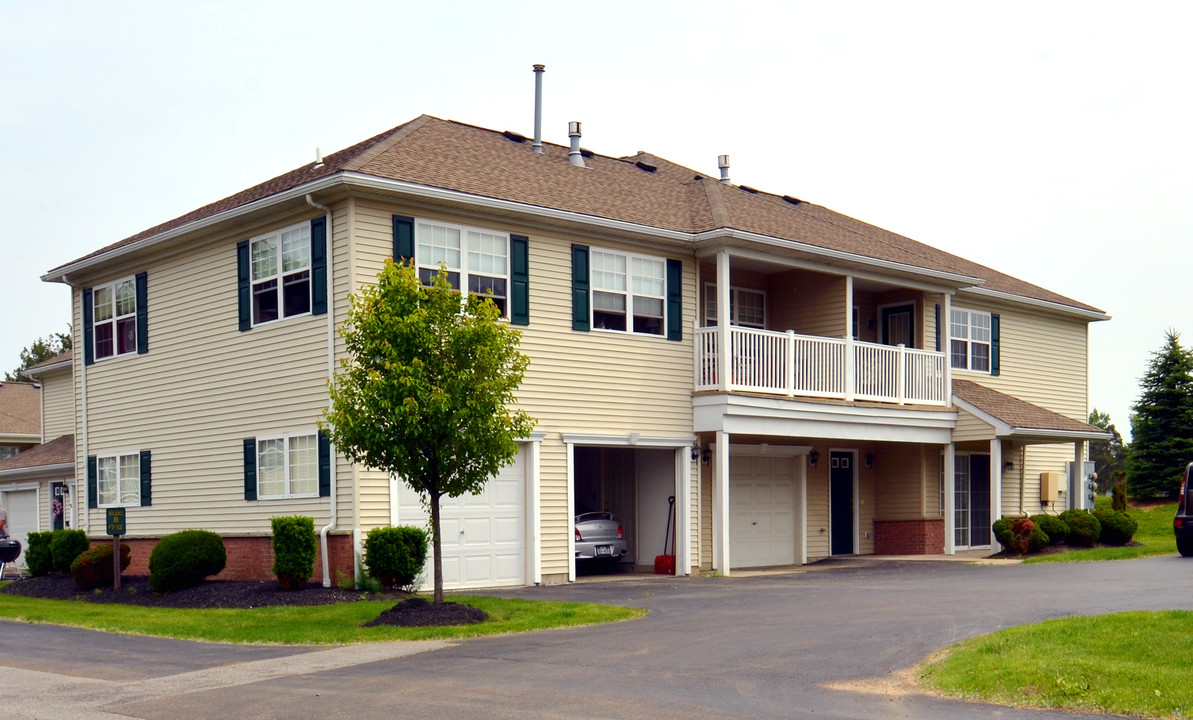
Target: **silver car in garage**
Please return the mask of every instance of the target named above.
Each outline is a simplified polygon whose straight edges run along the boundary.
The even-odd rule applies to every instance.
[[[577,561],[593,561],[611,564],[616,562],[628,554],[628,547],[625,538],[623,526],[617,516],[608,512],[588,512],[575,516],[575,557]]]

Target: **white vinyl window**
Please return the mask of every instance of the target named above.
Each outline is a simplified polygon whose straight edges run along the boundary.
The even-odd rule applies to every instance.
[[[950,315],[950,355],[952,368],[970,370],[990,373],[991,341],[991,313],[975,311],[952,307]]]
[[[665,331],[666,280],[666,261],[661,258],[594,249],[590,254],[593,328],[656,335],[663,335]]]
[[[490,295],[503,315],[507,314],[509,271],[509,234],[481,229],[420,221],[416,225],[416,262],[420,278],[424,284],[431,284],[441,265],[446,268],[449,281],[453,288],[466,287],[470,293],[482,296]]]
[[[0,446],[0,461],[6,460],[16,456],[21,449],[17,446]]]
[[[250,242],[252,297],[252,321],[255,325],[311,312],[312,299],[310,223],[302,223],[270,234],[253,238]]]
[[[94,348],[95,358],[99,359],[137,352],[136,305],[136,288],[135,279],[130,277],[120,280],[108,285],[94,288],[92,297]]]
[[[140,452],[130,452],[96,457],[97,504],[102,507],[107,506],[140,505]]]
[[[316,433],[263,437],[257,438],[257,464],[258,498],[266,499],[271,498],[311,497],[318,496],[318,442]]]
[[[762,291],[744,288],[730,287],[730,325],[737,326],[764,329],[766,320],[765,309],[766,294]],[[705,325],[710,327],[717,326],[717,293],[715,284],[705,284]]]

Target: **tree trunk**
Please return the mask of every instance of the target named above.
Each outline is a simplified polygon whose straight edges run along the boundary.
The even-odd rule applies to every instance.
[[[433,557],[434,581],[433,602],[438,603],[443,602],[443,584],[440,521],[440,502],[441,494],[430,493]]]

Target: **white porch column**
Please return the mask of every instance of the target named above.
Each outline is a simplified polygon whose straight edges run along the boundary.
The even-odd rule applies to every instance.
[[[797,518],[801,534],[797,537],[798,547],[796,559],[800,565],[807,564],[807,541],[808,537],[807,522],[807,498],[808,456],[804,454],[797,464],[797,486],[796,490]]]
[[[690,535],[691,519],[691,488],[692,446],[685,446],[676,451],[677,472],[676,477],[676,537],[674,551],[676,555],[675,574],[679,576],[691,574],[691,539]]]
[[[731,300],[730,259],[727,250],[720,250],[717,255],[717,275],[716,290],[717,294],[718,362],[718,378],[721,392],[728,392],[729,388],[731,371],[730,360],[732,356],[730,345],[730,320],[731,316],[730,307]]]
[[[1003,463],[1000,439],[995,438],[990,441],[991,484],[990,503],[990,512],[991,524],[1001,518],[1001,500],[1003,469]],[[991,530],[991,552],[999,552],[1002,548]]]
[[[729,451],[730,434],[719,430],[716,434],[715,461],[713,480],[713,560],[714,569],[726,577],[730,575],[729,536]]]
[[[845,331],[843,335],[845,342],[845,401],[851,401],[855,400],[856,384],[856,352],[852,328],[853,290],[853,278],[850,274],[846,278],[845,303]]]
[[[951,443],[945,447],[944,464],[944,549],[946,555],[955,555],[955,445]]]
[[[941,320],[942,327],[938,329],[941,339],[941,348],[945,355],[944,369],[945,379],[945,395],[946,405],[952,406],[951,365],[951,342],[950,338],[951,328],[951,295],[946,292],[943,296],[943,310]]]

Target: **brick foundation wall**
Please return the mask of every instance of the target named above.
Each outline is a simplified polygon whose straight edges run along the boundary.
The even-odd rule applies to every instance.
[[[913,555],[940,554],[944,552],[944,519],[920,519],[918,520],[884,521],[874,521],[875,540],[873,552],[877,555]]]
[[[270,580],[274,578],[270,570],[273,563],[272,537],[224,537],[223,541],[227,552],[227,561],[224,571],[210,579],[223,580]],[[329,535],[328,540],[329,565],[333,584],[337,581],[337,571],[351,578],[354,567],[354,557],[350,535]],[[148,565],[150,554],[157,542],[158,538],[125,539],[132,551],[131,563],[124,574],[131,575],[149,575]],[[321,552],[317,550],[312,581],[321,581],[323,574]],[[103,539],[92,542],[108,542]]]

